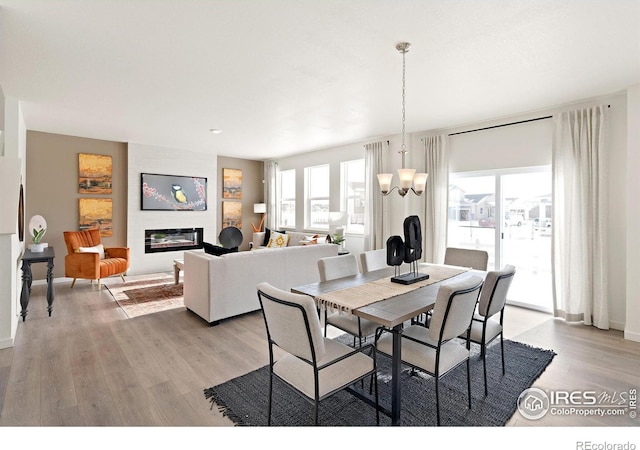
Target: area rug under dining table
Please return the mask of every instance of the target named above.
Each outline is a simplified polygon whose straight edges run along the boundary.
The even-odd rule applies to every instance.
[[[483,369],[477,346],[472,347],[473,354],[471,363],[472,409],[467,408],[466,364],[461,365],[440,379],[441,426],[504,426],[516,411],[518,398],[523,391],[531,386],[551,362],[556,353],[551,350],[539,349],[516,341],[504,340],[505,352],[506,374],[502,375],[499,343],[490,344],[487,352],[488,396],[484,396]],[[269,366],[264,367],[219,385],[204,390],[205,398],[236,424],[242,426],[267,426]],[[401,375],[402,393],[401,426],[436,426],[435,382],[432,377],[404,366]],[[319,410],[319,422],[321,426],[376,426],[375,409],[344,390],[322,401]],[[272,426],[313,426],[313,405],[274,377]],[[391,358],[378,353],[378,380],[380,404],[388,408],[391,401]],[[391,426],[391,419],[381,413],[380,426]],[[364,390],[367,394],[369,383],[364,382]],[[351,339],[343,336],[336,339],[344,340]],[[359,382],[353,389],[361,389]]]

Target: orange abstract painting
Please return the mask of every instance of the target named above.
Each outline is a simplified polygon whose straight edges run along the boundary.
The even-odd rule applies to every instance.
[[[79,153],[79,193],[98,194],[112,194],[112,157],[107,155],[87,154]]]
[[[223,198],[228,199],[242,199],[242,170],[238,169],[229,169],[225,168],[223,171]]]
[[[227,201],[222,202],[222,229],[232,226],[237,228],[242,229],[242,202]]]
[[[101,236],[112,236],[112,199],[82,198],[79,201],[79,229],[84,230],[94,228],[99,228]]]

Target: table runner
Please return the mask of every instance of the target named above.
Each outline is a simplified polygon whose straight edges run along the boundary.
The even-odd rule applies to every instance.
[[[321,308],[325,308],[331,311],[351,312],[351,310],[366,306],[373,303],[407,293],[425,286],[439,282],[463,273],[471,269],[456,266],[434,265],[424,265],[420,268],[420,272],[429,274],[429,278],[425,280],[408,285],[398,284],[390,281],[391,277],[386,277],[357,286],[338,290],[316,296],[317,305]]]

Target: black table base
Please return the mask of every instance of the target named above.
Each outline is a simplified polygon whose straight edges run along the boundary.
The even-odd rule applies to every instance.
[[[21,306],[21,317],[25,322],[28,310],[27,309],[30,297],[32,281],[33,277],[31,269],[31,264],[41,262],[47,262],[47,290],[46,294],[48,315],[50,317],[52,313],[55,294],[53,282],[53,270],[55,253],[53,247],[46,247],[43,252],[33,252],[26,249],[21,259],[22,259],[22,287],[20,300]]]

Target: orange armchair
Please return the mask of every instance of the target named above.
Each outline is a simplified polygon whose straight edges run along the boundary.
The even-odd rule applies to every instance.
[[[65,276],[73,278],[72,289],[77,278],[98,280],[98,289],[101,289],[101,279],[113,275],[120,275],[124,282],[124,273],[129,269],[129,248],[121,247],[114,247],[104,248],[104,258],[100,252],[101,241],[100,232],[97,228],[81,231],[67,231],[63,232],[68,253],[65,257]]]

